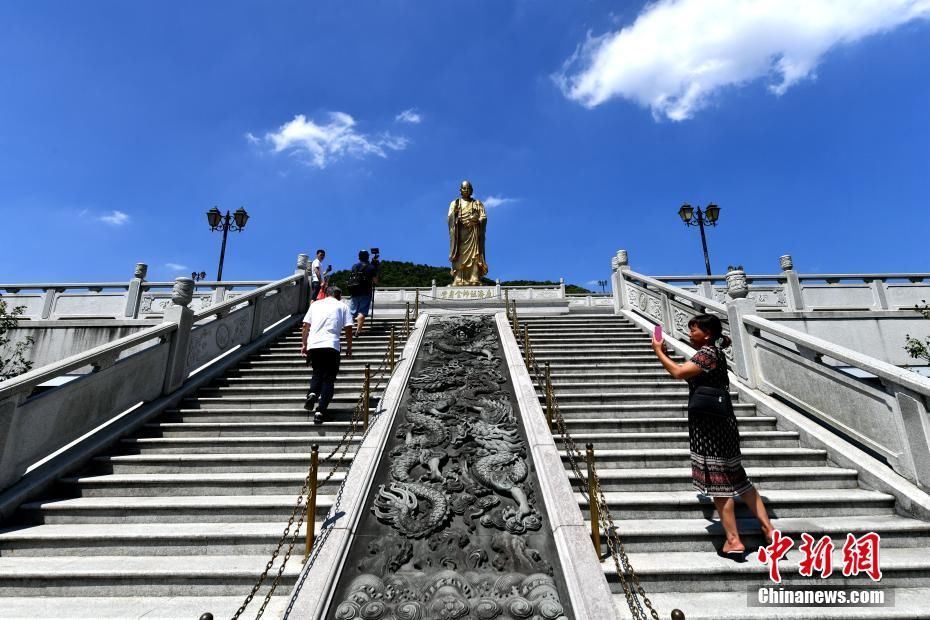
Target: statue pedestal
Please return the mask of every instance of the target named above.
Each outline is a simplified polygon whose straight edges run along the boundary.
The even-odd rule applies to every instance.
[[[374,301],[375,316],[390,317],[404,317],[408,303],[411,313],[418,302],[419,309],[440,313],[491,313],[504,310],[506,299],[517,304],[518,312],[539,315],[565,314],[569,312],[569,304],[560,287],[517,287],[505,289],[493,285],[468,287],[394,288],[376,289]]]

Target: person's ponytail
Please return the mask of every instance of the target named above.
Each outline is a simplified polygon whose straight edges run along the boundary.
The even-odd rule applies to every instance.
[[[725,335],[721,335],[716,342],[716,346],[722,349],[725,349],[731,346],[732,342],[731,338]]]

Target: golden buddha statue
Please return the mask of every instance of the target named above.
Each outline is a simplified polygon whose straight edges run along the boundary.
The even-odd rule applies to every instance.
[[[478,200],[472,197],[473,188],[470,182],[466,180],[461,183],[460,190],[461,197],[451,201],[448,216],[448,223],[450,238],[450,259],[452,266],[451,273],[453,277],[452,286],[467,286],[482,285],[481,279],[488,273],[488,267],[485,261],[485,236],[487,217],[484,205]]]

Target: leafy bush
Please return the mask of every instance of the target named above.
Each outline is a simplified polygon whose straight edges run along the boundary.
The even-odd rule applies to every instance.
[[[14,345],[8,357],[0,357],[0,381],[12,378],[31,370],[33,363],[25,358],[25,350],[34,343],[34,338],[30,336]],[[11,339],[8,336],[9,331],[16,327],[20,316],[25,312],[25,306],[17,306],[8,312],[6,302],[0,299],[0,353],[6,348]]]
[[[907,334],[904,348],[909,355],[915,359],[920,359],[930,363],[930,337],[926,338],[922,341]],[[930,307],[925,300],[921,300],[924,305],[922,307],[915,305],[915,309],[922,314],[925,318],[930,319]]]

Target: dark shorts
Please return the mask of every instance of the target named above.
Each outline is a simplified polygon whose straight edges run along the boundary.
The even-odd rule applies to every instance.
[[[367,317],[370,311],[371,299],[371,295],[364,295],[362,296],[351,296],[349,304],[349,309],[352,317],[355,318],[358,314]]]

